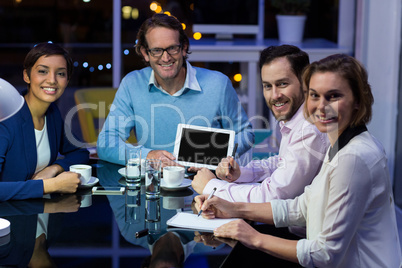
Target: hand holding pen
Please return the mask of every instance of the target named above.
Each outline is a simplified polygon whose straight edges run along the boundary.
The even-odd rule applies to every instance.
[[[212,198],[216,190],[216,187],[215,187],[206,200],[208,200]],[[198,218],[200,216],[203,210],[201,208],[198,214]]]
[[[231,182],[235,181],[240,175],[240,171],[239,166],[235,161],[235,157],[238,145],[237,143],[236,143],[233,150],[232,157],[228,157],[223,159],[216,170],[216,176],[221,179],[226,181]]]
[[[235,161],[235,157],[238,146],[238,143],[236,143],[233,150],[232,155],[233,161]],[[232,167],[229,161],[229,172],[231,168],[232,170]]]
[[[239,217],[239,212],[236,203],[231,202],[220,198],[214,195],[215,191],[207,197],[206,195],[199,195],[194,198],[196,205],[200,210],[199,214],[203,213],[202,217],[207,219],[220,218],[230,218]],[[201,210],[204,205],[205,211]],[[211,198],[208,197],[211,196]]]

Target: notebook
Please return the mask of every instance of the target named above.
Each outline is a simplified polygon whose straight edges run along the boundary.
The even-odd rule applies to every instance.
[[[213,232],[214,229],[219,227],[234,220],[237,220],[237,218],[223,219],[216,218],[214,219],[206,219],[201,216],[192,213],[186,212],[178,212],[177,214],[167,221],[167,225],[173,227],[203,231],[208,232]]]
[[[232,154],[234,146],[235,135],[235,131],[231,130],[214,128],[183,124],[178,124],[176,138],[173,153],[176,158],[178,163],[184,166],[201,168],[204,167],[213,170],[215,170],[222,159]]]

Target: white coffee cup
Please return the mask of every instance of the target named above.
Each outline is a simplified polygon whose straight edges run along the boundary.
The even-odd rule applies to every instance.
[[[75,164],[77,165],[71,165],[70,167],[70,171],[75,172],[81,174],[80,181],[81,179],[81,185],[85,185],[91,180],[92,172],[92,167],[89,165],[79,164]]]
[[[166,186],[171,186],[169,187],[178,186],[183,182],[184,178],[185,171],[184,167],[174,166],[163,167],[163,180]]]

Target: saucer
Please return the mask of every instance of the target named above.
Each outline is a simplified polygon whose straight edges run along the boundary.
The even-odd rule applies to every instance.
[[[125,167],[121,168],[118,170],[118,171],[121,176],[126,177]],[[144,177],[145,175],[145,171],[143,168],[141,171],[141,177]]]
[[[93,176],[92,176],[88,183],[79,185],[79,188],[88,188],[93,186],[99,182],[99,179]]]
[[[184,179],[180,185],[178,186],[167,186],[162,178],[161,183],[161,188],[162,188],[167,191],[171,191],[182,190],[188,188],[190,185],[191,187],[192,180],[188,179]]]

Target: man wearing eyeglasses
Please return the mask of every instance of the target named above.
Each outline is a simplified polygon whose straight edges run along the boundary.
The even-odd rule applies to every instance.
[[[142,24],[137,35],[136,51],[149,66],[143,69],[130,72],[122,80],[103,128],[98,138],[97,150],[100,158],[113,163],[124,164],[124,148],[130,145],[123,142],[130,136],[130,132],[133,128],[139,144],[143,145],[142,158],[155,159],[162,159],[163,166],[175,165],[173,151],[177,127],[179,123],[218,128],[231,129],[236,132],[236,141],[239,145],[238,150],[239,156],[250,149],[254,141],[254,135],[246,114],[228,77],[219,72],[191,66],[187,59],[189,53],[189,40],[184,31],[181,24],[175,17],[164,14],[156,14]]]

